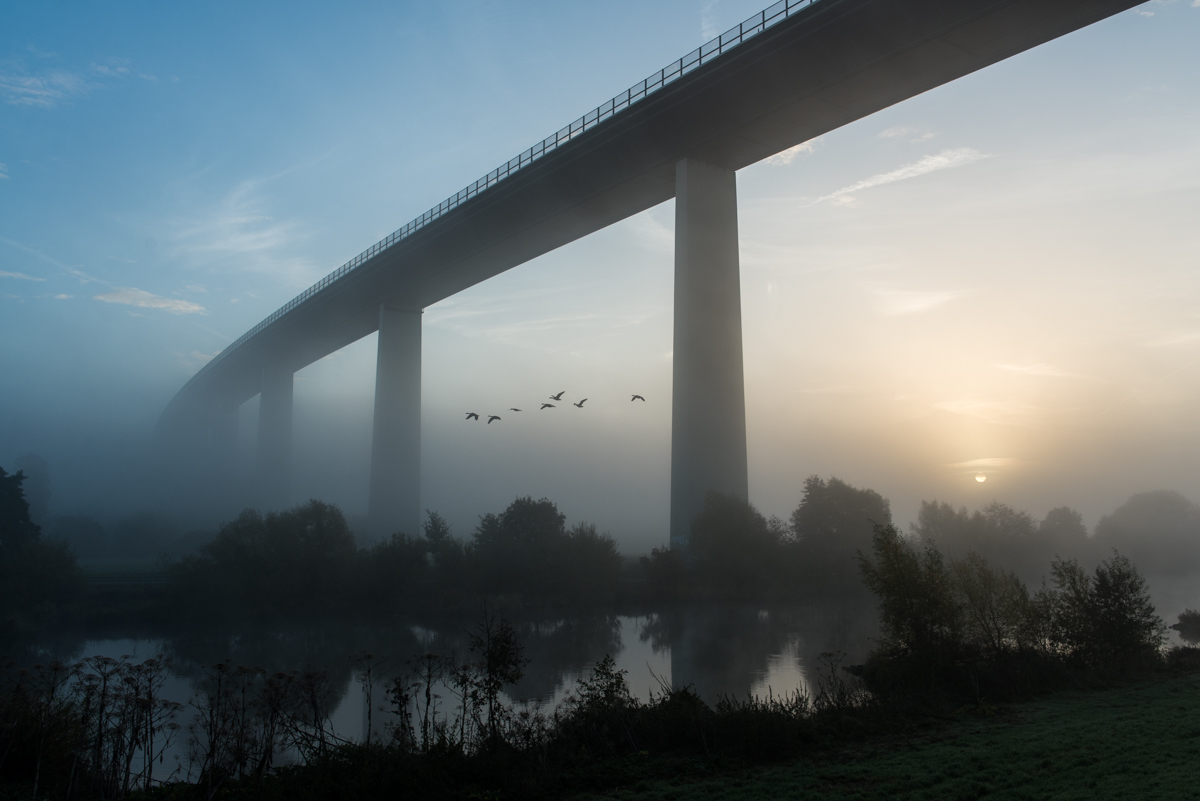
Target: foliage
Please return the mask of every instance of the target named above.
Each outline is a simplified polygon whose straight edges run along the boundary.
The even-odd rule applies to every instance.
[[[692,524],[689,552],[693,560],[692,568],[697,582],[707,593],[721,596],[744,597],[762,589],[764,584],[778,577],[771,575],[778,563],[784,537],[779,525],[774,526],[750,504],[739,498],[708,492],[705,498],[703,509]]]
[[[95,656],[73,666],[59,662],[23,669],[6,662],[0,670],[0,718],[7,723],[0,731],[0,779],[7,781],[31,781],[35,798],[39,791],[69,795],[79,791],[94,797],[122,798],[139,789],[147,789],[169,777],[154,774],[178,728],[175,718],[182,706],[161,697],[169,663],[159,655],[140,663]]]
[[[326,606],[345,596],[352,583],[357,553],[352,535],[340,511],[333,506],[316,500],[294,509],[264,516],[247,509],[235,520],[224,525],[214,540],[201,548],[198,555],[185,557],[172,568],[184,597],[212,597],[223,603],[263,611],[302,611]]]
[[[891,526],[876,527],[871,558],[858,556],[864,582],[878,598],[882,636],[880,646],[869,658],[864,674],[872,688],[885,694],[1014,697],[1061,685],[1066,667],[1117,675],[1159,664],[1165,626],[1155,613],[1144,580],[1129,560],[1115,553],[1089,576],[1075,561],[1058,559],[1051,566],[1053,585],[1032,596],[1013,573],[993,569],[982,556],[972,553],[948,563],[930,539],[919,549]]]
[[[913,535],[934,545],[949,557],[959,559],[975,553],[1029,581],[1042,575],[1045,566],[1057,553],[1078,556],[1090,552],[1086,529],[1078,512],[1066,507],[1055,508],[1039,523],[1029,514],[1000,503],[994,502],[972,513],[935,501],[923,501],[918,514],[918,522],[911,527]]]
[[[812,583],[819,582],[831,589],[853,584],[856,572],[855,553],[871,548],[874,526],[891,524],[890,502],[873,490],[856,488],[835,477],[826,480],[814,475],[805,480],[802,500],[790,518],[791,528],[796,542],[797,560]]]
[[[1102,517],[1096,528],[1094,540],[1097,546],[1104,549],[1114,549],[1126,554],[1151,575],[1184,575],[1200,570],[1200,508],[1175,491],[1155,491],[1135,495],[1110,515]]]
[[[483,592],[496,595],[519,593],[537,596],[575,596],[611,590],[616,582],[622,562],[614,540],[607,535],[601,535],[590,524],[580,524],[568,531],[565,524],[566,518],[550,500],[523,497],[515,499],[501,514],[486,514],[481,519],[467,553],[468,561],[472,562]]]
[[[1200,643],[1200,611],[1188,609],[1179,614],[1177,623],[1170,626],[1171,629],[1176,630],[1183,641],[1191,644]]]
[[[23,490],[24,475],[20,471],[10,475],[0,467],[0,627],[25,624],[53,610],[54,606],[70,599],[80,586],[80,575],[74,555],[63,545],[42,540],[39,526],[32,522]]]

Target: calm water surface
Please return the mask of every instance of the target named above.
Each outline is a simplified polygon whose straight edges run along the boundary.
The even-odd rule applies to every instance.
[[[664,685],[691,686],[710,704],[723,695],[775,695],[814,687],[821,653],[843,652],[845,665],[863,661],[876,633],[876,617],[871,601],[855,600],[799,606],[708,605],[672,607],[641,615],[593,613],[541,614],[526,612],[509,616],[521,634],[528,662],[523,679],[506,693],[510,700],[536,702],[552,709],[599,660],[610,654],[625,672],[632,693],[644,699]],[[20,661],[77,661],[96,654],[139,661],[161,654],[171,658],[171,674],[163,691],[164,697],[188,705],[208,669],[220,661],[275,671],[323,669],[330,675],[332,726],[339,737],[358,740],[366,735],[367,697],[354,672],[354,657],[370,651],[381,675],[372,694],[374,736],[385,735],[390,716],[384,709],[386,679],[406,671],[408,662],[420,654],[433,653],[470,661],[466,632],[476,623],[469,617],[389,625],[339,623],[267,626],[258,625],[194,628],[146,637],[118,635],[46,637],[32,649],[9,655]],[[186,736],[180,736],[171,755],[186,770]],[[442,693],[441,713],[452,713],[454,702],[449,692]],[[186,725],[196,713],[189,705],[178,720]]]

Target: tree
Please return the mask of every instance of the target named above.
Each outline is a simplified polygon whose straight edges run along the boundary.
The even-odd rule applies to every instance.
[[[702,510],[692,523],[689,549],[697,579],[707,592],[740,597],[760,593],[778,580],[781,566],[781,531],[744,499],[709,491],[706,495]]]
[[[80,581],[78,567],[74,556],[65,545],[41,541],[40,528],[30,519],[29,507],[23,492],[24,473],[9,474],[0,467],[0,613],[23,616],[44,611],[48,605],[65,600],[77,590]]]
[[[515,592],[537,595],[578,595],[613,587],[622,563],[615,542],[607,535],[598,533],[593,525],[582,523],[568,531],[565,524],[566,518],[550,500],[521,497],[516,499],[499,515],[490,513],[482,517],[474,535],[470,556],[481,579],[484,592],[493,594]]]
[[[1161,575],[1184,575],[1200,569],[1200,508],[1178,493],[1171,491],[1154,491],[1135,495],[1110,515],[1102,517],[1096,528],[1094,540],[1097,546],[1122,552],[1149,573]]]
[[[201,547],[197,555],[184,557],[175,568],[187,596],[193,594],[259,609],[306,610],[348,600],[354,596],[352,584],[356,554],[354,539],[340,510],[332,505],[314,500],[293,509],[264,516],[253,510],[247,509],[235,520],[223,525],[213,541]]]
[[[812,574],[840,588],[852,585],[856,570],[855,554],[871,550],[876,526],[889,526],[891,522],[889,501],[873,490],[856,488],[835,477],[825,480],[813,475],[805,481],[803,498],[791,517],[791,526],[802,561]]]

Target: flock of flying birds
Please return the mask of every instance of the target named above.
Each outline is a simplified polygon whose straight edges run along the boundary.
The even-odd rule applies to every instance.
[[[560,391],[559,393],[549,396],[550,400],[561,402],[562,398],[566,391]],[[474,412],[467,412],[465,420],[480,420],[480,415]],[[572,404],[576,407],[582,409],[589,398],[584,398],[579,401]],[[543,402],[540,407],[539,411],[549,408],[556,408],[555,404],[551,403]],[[487,421],[489,425],[494,421],[498,421],[502,419],[499,415],[489,415]],[[645,398],[638,394],[631,395],[631,402],[639,400],[645,402]],[[510,407],[509,411],[518,412],[523,410],[515,407]]]

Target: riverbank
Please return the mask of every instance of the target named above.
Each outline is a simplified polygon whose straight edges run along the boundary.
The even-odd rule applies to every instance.
[[[952,723],[917,733],[891,736],[784,765],[753,769],[692,780],[649,780],[610,791],[575,796],[576,801],[651,801],[698,798],[737,801],[772,799],[859,801],[914,799],[1195,799],[1200,793],[1200,673],[1163,675],[1111,689],[1064,692],[1035,701],[1005,706],[980,718],[977,710],[957,712]]]

